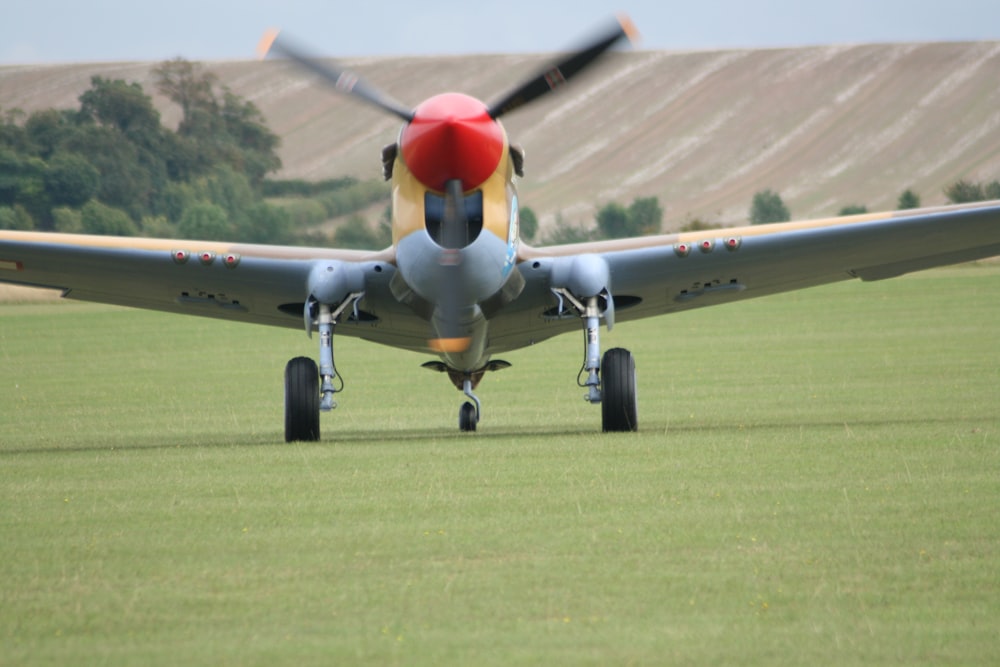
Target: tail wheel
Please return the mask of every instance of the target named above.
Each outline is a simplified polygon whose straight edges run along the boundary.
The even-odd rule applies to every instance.
[[[603,357],[601,368],[602,406],[602,427],[604,432],[626,432],[638,430],[636,376],[635,363],[632,355],[627,349],[615,348],[607,351]]]
[[[319,375],[316,363],[308,357],[298,357],[289,361],[285,370],[285,441],[318,441],[320,437],[320,408]]]
[[[465,432],[472,432],[476,430],[478,419],[476,407],[472,402],[466,402],[462,404],[459,413],[459,421],[460,431]]]

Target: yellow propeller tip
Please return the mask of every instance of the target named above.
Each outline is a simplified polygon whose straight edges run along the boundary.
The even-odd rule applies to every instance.
[[[458,338],[441,338],[428,340],[428,344],[431,350],[440,353],[455,353],[467,351],[471,343],[471,337],[462,337]]]
[[[278,35],[281,30],[274,28],[270,28],[266,30],[257,46],[256,51],[258,58],[262,60],[266,57]]]
[[[634,44],[640,39],[640,33],[633,22],[628,15],[622,13],[617,15],[618,21],[625,35],[630,42]]]

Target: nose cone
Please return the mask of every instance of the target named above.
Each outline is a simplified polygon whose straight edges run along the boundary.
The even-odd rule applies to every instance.
[[[447,93],[430,98],[415,109],[413,119],[403,130],[400,141],[402,158],[411,172],[424,186],[437,191],[444,191],[446,182],[452,179],[461,179],[463,192],[474,189],[492,175],[500,163],[505,144],[504,133],[499,124],[489,116],[486,105],[474,98],[459,93]]]

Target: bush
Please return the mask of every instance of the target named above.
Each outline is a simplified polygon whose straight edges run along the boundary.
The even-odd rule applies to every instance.
[[[557,212],[554,226],[548,230],[543,239],[544,245],[562,245],[567,244],[580,243],[592,240],[596,235],[596,230],[592,228],[588,230],[584,225],[566,223],[561,214]]]
[[[777,193],[769,189],[755,193],[749,213],[750,224],[763,224],[777,222],[785,222],[791,219],[790,211]]]
[[[293,242],[292,224],[291,217],[284,209],[261,202],[252,207],[235,223],[235,233],[240,241],[250,243],[277,244],[287,244]]]
[[[326,208],[317,199],[299,198],[278,200],[271,200],[269,205],[282,209],[288,214],[293,225],[297,227],[307,227],[316,225],[327,220]]]
[[[23,207],[19,206],[0,206],[0,229],[7,230],[16,230],[29,231],[35,229],[35,224],[33,219]]]
[[[370,227],[365,219],[359,215],[355,214],[337,228],[333,238],[334,245],[339,248],[370,250],[377,250],[384,246],[378,234]]]
[[[122,210],[108,206],[95,200],[91,200],[81,208],[81,223],[84,232],[88,234],[125,236],[135,236],[138,230],[131,218]]]
[[[720,229],[722,225],[709,222],[699,217],[688,217],[681,226],[679,231],[684,232],[704,231]]]
[[[67,207],[57,207],[52,210],[53,229],[58,232],[65,233],[83,233],[84,229],[82,219],[82,212],[78,209]]]
[[[225,210],[217,204],[203,202],[199,202],[188,208],[184,213],[178,226],[178,232],[184,239],[199,240],[225,240],[233,233]]]
[[[262,182],[261,187],[262,196],[270,198],[298,196],[303,197],[312,197],[344,189],[357,183],[357,179],[350,177],[343,177],[314,182],[301,179],[289,179],[275,180],[269,179]]]
[[[54,206],[80,207],[97,193],[100,183],[100,173],[86,159],[77,154],[63,153],[54,156],[48,163],[48,168],[43,176],[44,186],[50,202]]]
[[[920,207],[921,203],[919,196],[909,189],[907,189],[902,193],[901,193],[897,202],[897,210],[915,209]]]
[[[328,217],[333,218],[356,212],[370,205],[380,201],[388,201],[391,196],[391,191],[389,186],[383,182],[370,180],[371,181],[358,182],[339,190],[321,196],[317,199],[325,206]]]

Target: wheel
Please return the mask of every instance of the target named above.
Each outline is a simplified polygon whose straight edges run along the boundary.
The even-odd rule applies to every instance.
[[[604,432],[625,432],[638,430],[636,376],[635,363],[632,355],[627,349],[615,348],[607,351],[603,357],[601,369],[602,389],[602,427]]]
[[[300,441],[318,441],[320,437],[319,407],[320,403],[319,386],[319,375],[317,365],[312,359],[305,357],[298,357],[289,361],[285,370],[285,442]]]
[[[466,432],[472,432],[476,431],[477,425],[477,413],[475,405],[470,402],[465,402],[461,407],[459,413],[459,426],[461,431]]]

